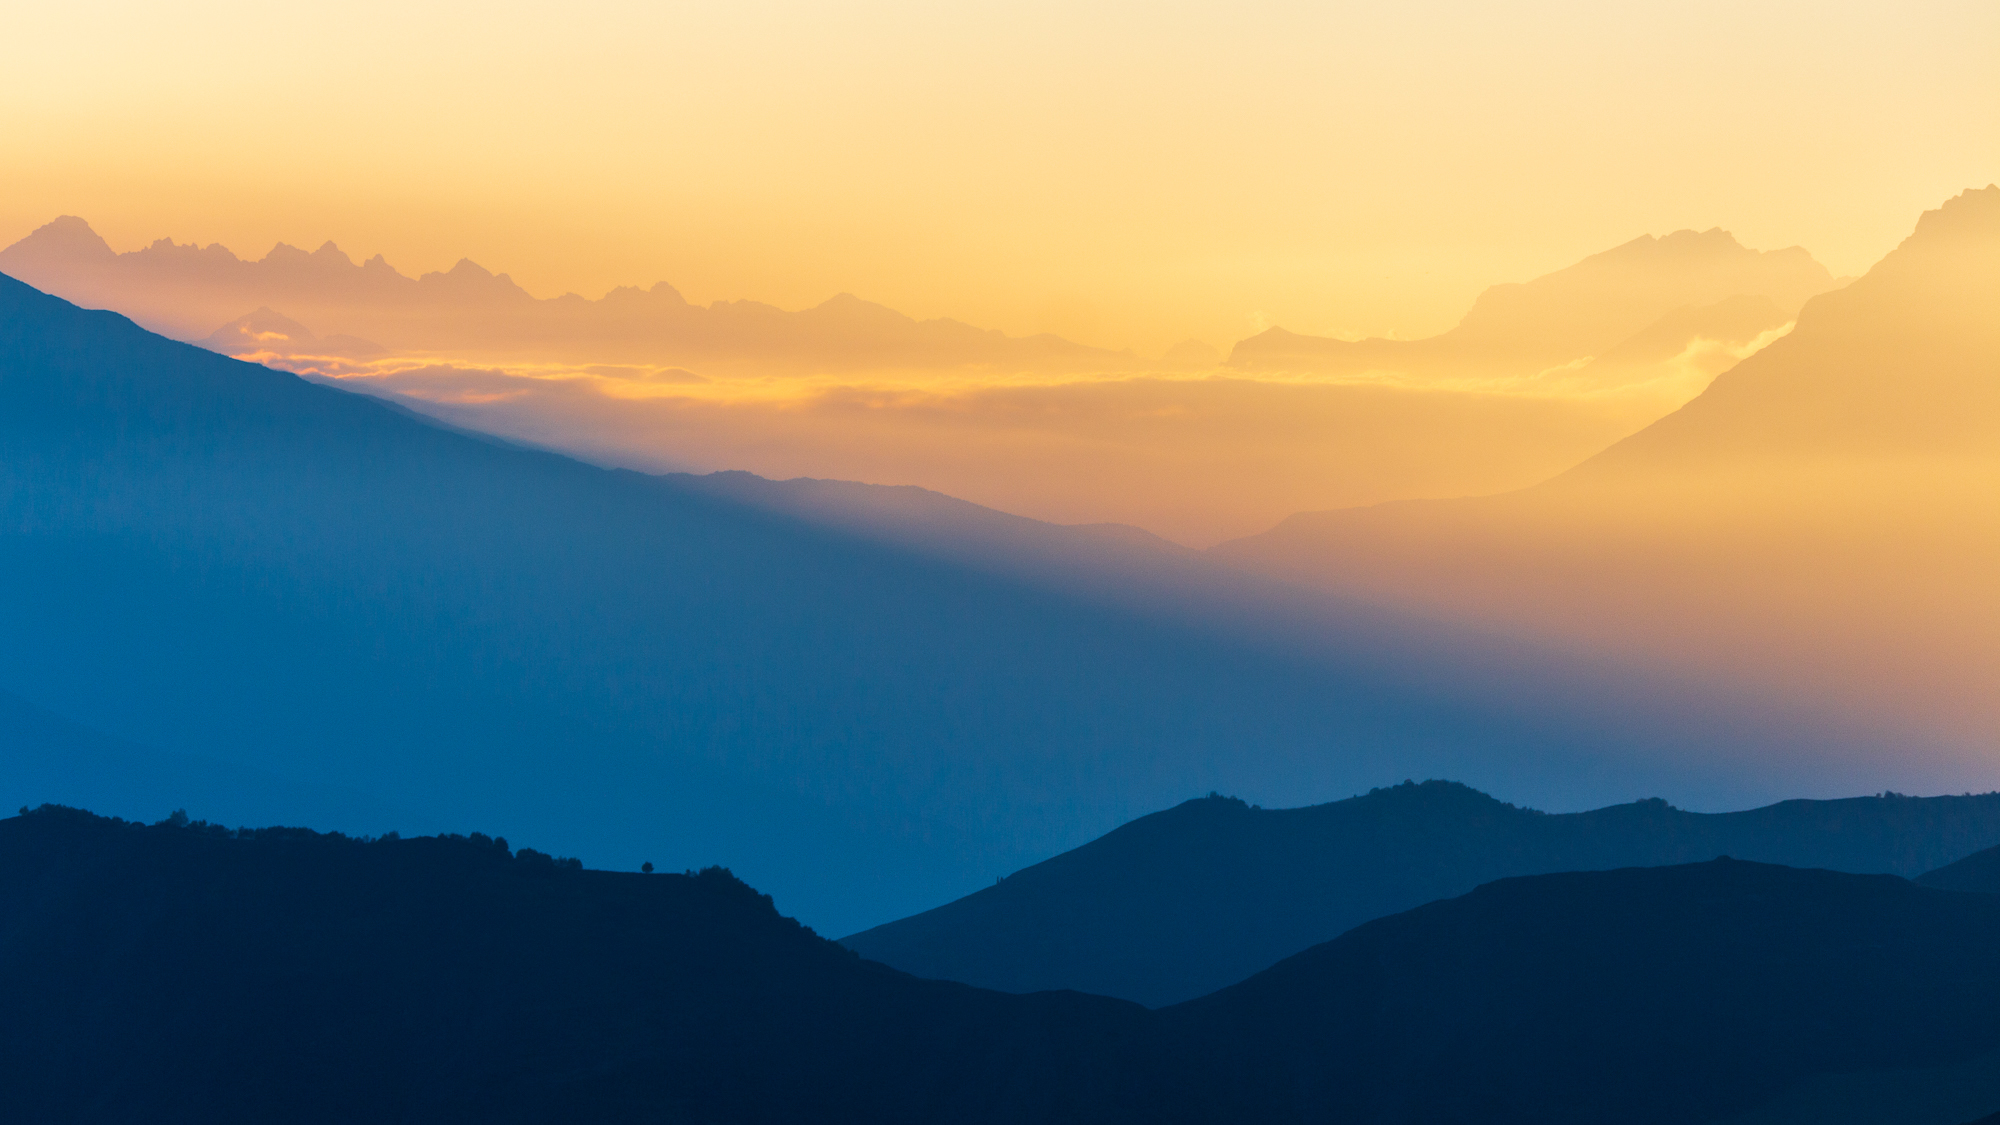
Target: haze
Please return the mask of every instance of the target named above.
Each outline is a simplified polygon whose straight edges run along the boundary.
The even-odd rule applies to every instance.
[[[1251,4],[580,3],[567,6],[204,2],[164,7],[126,2],[16,6],[9,39],[35,45],[0,68],[0,241],[11,242],[58,214],[84,214],[120,250],[167,235],[259,257],[272,243],[336,241],[360,259],[379,252],[412,276],[471,256],[545,297],[669,279],[696,303],[748,297],[798,309],[846,290],[907,313],[1157,355],[1189,337],[1222,348],[1271,324],[1317,335],[1428,335],[1450,327],[1486,285],[1538,276],[1641,234],[1723,226],[1749,247],[1805,246],[1837,275],[1858,275],[1906,233],[1910,216],[1996,174],[2000,139],[2000,14],[1991,3]]]

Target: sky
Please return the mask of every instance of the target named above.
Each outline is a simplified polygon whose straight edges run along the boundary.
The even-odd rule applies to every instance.
[[[82,0],[10,11],[7,64],[0,72],[0,245],[63,213],[84,215],[120,251],[166,236],[260,255],[275,242],[337,242],[358,259],[379,253],[411,275],[472,257],[544,296],[668,280],[696,302],[749,297],[796,309],[848,291],[905,312],[1155,354],[1188,337],[1222,347],[1272,324],[1327,335],[1426,335],[1448,327],[1487,284],[1536,276],[1641,234],[1721,226],[1760,250],[1802,244],[1837,274],[1859,274],[1904,236],[1914,215],[1962,189],[2000,179],[2000,9],[1988,0],[1936,3],[1221,3],[587,2],[565,4]]]

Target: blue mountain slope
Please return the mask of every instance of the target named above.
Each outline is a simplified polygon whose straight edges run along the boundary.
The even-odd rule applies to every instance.
[[[1176,1003],[1219,989],[1369,920],[1457,894],[1498,878],[1555,872],[1675,864],[1726,856],[1803,867],[1912,876],[1979,851],[2000,874],[2000,793],[1922,798],[1888,795],[1828,801],[1795,800],[1737,813],[1693,814],[1656,799],[1554,816],[1505,803],[1461,785],[1431,781],[1385,788],[1347,800],[1300,809],[1256,809],[1226,797],[1200,799],[1132,821],[1107,835],[944,906],[842,940],[864,956],[916,974],[1015,992],[1067,989],[1115,996],[1154,1006]],[[1948,880],[1978,856],[1923,878],[1944,889],[1968,889]]]
[[[194,754],[171,753],[111,738],[30,705],[12,694],[0,690],[0,810],[60,801],[105,809],[111,815],[156,822],[178,807],[194,807],[231,824],[266,823],[280,818],[296,823],[341,823],[374,833],[389,831],[412,818],[409,810],[399,809],[355,791],[288,780],[270,772]]]
[[[1273,803],[1304,804],[1412,773],[1447,774],[1555,806],[1719,784],[1685,747],[1719,746],[1731,763],[1766,733],[1688,705],[1536,663],[1524,652],[1345,608],[1272,603],[1243,579],[1212,578],[1199,560],[1092,539],[1090,574],[1068,588],[1041,572],[1029,577],[808,522],[693,483],[612,471],[443,430],[366,398],[217,356],[0,278],[0,688],[111,737],[410,810],[401,830],[496,829],[610,866],[730,864],[813,925],[842,933],[930,906],[1190,794],[1220,787]],[[1250,635],[1281,618],[1293,632],[1277,641]]]

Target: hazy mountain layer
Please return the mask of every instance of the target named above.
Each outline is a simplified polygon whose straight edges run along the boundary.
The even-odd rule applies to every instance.
[[[1736,814],[1692,814],[1656,800],[1555,816],[1509,805],[1460,785],[1432,780],[1309,808],[1269,810],[1214,796],[1138,819],[1089,844],[1031,867],[956,902],[842,940],[866,957],[921,975],[1017,992],[1070,988],[1164,1006],[1211,992],[1365,922],[1509,876],[1690,862],[1722,856],[1799,866],[1914,876],[2000,842],[2000,795],[1927,798],[1890,796],[1831,801],[1793,801]]]
[[[1759,303],[1749,322],[1759,330],[1785,323],[1807,298],[1834,287],[1837,281],[1802,248],[1763,252],[1746,249],[1725,231],[1714,229],[1700,233],[1685,229],[1658,239],[1648,235],[1527,283],[1499,285],[1486,289],[1458,326],[1438,336],[1415,340],[1370,339],[1351,341],[1301,335],[1275,328],[1236,344],[1228,362],[1233,368],[1359,374],[1376,371],[1426,378],[1484,376],[1532,377],[1604,356],[1638,337],[1659,338],[1663,329],[1676,325],[1688,330],[1679,339],[1722,338],[1743,332],[1746,298]]]
[[[447,431],[379,402],[176,344],[8,281],[0,282],[0,683],[30,703],[128,744],[263,772],[307,793],[349,792],[411,829],[498,828],[607,863],[732,864],[815,925],[846,933],[940,903],[1190,794],[1225,788],[1274,804],[1308,804],[1408,773],[1451,774],[1548,804],[1600,803],[1643,791],[1732,803],[1807,786],[1865,787],[1837,735],[1598,667],[1551,664],[1532,651],[1237,579],[1194,559],[1096,531],[989,522],[957,547],[833,531],[709,482],[641,477]],[[256,801],[192,811],[235,820],[273,807]],[[366,816],[326,826],[390,827]]]
[[[1691,1125],[1779,1104],[1818,1084],[1962,1070],[2000,1045],[1991,1013],[2000,1001],[2000,896],[1929,890],[1890,876],[1855,876],[1734,861],[1509,880],[1364,926],[1215,995],[1162,1012],[1071,992],[1007,995],[897,974],[816,937],[722,870],[683,875],[598,872],[481,836],[360,842],[294,830],[127,824],[46,808],[0,823],[0,985],[9,997],[0,1064],[13,1111],[40,1120],[531,1122],[1352,1122],[1360,1125],[1626,1122]],[[1955,1093],[1975,1108],[2000,1097],[2000,1084],[1980,1091],[1975,1070]]]
[[[1415,497],[1475,495],[1530,485],[1572,466],[1686,401],[1720,371],[1783,332],[1804,292],[1831,283],[1803,251],[1755,254],[1719,232],[1642,240],[1525,286],[1500,286],[1482,299],[1433,371],[1223,369],[1197,345],[1155,361],[1042,339],[1013,339],[944,321],[917,322],[849,297],[795,313],[743,301],[690,307],[666,286],[541,302],[467,262],[448,273],[406,279],[377,259],[358,267],[331,246],[309,255],[285,246],[252,263],[223,248],[160,244],[118,255],[79,219],[63,218],[0,252],[0,270],[89,307],[106,307],[228,355],[336,380],[468,427],[640,471],[750,470],[768,477],[834,478],[931,488],[1006,511],[1060,523],[1130,523],[1195,547],[1256,532],[1293,513]]]
[[[1908,754],[1959,754],[1984,787],[1995,776],[1991,748],[2000,713],[2000,585],[2000,375],[2000,187],[1967,192],[1924,216],[1912,236],[1858,282],[1808,301],[1793,332],[1726,373],[1690,404],[1554,481],[1513,494],[1480,499],[1396,504],[1296,516],[1267,533],[1218,548],[1217,555],[1301,582],[1679,669],[1679,674],[1754,686],[1808,714],[1847,714]]]
[[[557,359],[577,363],[640,363],[812,370],[989,367],[1005,370],[1132,370],[1137,357],[1078,345],[1052,336],[1012,337],[949,320],[919,321],[844,293],[808,310],[788,311],[750,300],[692,306],[664,281],[648,289],[621,287],[594,301],[570,293],[554,299],[535,299],[511,280],[463,259],[449,271],[409,279],[378,256],[358,265],[330,242],[310,253],[281,243],[262,259],[245,261],[223,246],[178,245],[167,238],[126,254],[115,253],[82,219],[66,215],[0,252],[0,271],[85,306],[114,308],[149,328],[181,339],[199,339],[255,308],[275,309],[324,333],[360,337],[391,349],[472,356]],[[323,354],[349,355],[336,340]]]

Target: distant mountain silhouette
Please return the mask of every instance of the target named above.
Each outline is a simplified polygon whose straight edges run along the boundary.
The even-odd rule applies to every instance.
[[[1734,862],[1513,879],[1366,925],[1214,995],[1163,1011],[1065,991],[1018,997],[914,978],[863,960],[780,916],[770,901],[719,868],[686,875],[604,872],[484,836],[359,841],[290,829],[232,830],[180,818],[147,827],[49,807],[0,822],[0,980],[8,1000],[0,1060],[10,1111],[30,1120],[533,1122],[1186,1122],[1693,1125],[1756,1110],[1812,1083],[1960,1064],[2000,1047],[1999,897],[1925,889],[1891,876],[1858,876]]]
[[[648,363],[710,368],[841,370],[983,366],[1001,370],[1131,370],[1145,366],[1132,355],[1082,346],[1048,335],[1013,337],[946,319],[919,320],[842,293],[808,310],[788,311],[750,300],[693,306],[664,281],[648,289],[621,287],[594,301],[572,294],[545,300],[533,298],[506,274],[494,274],[468,260],[412,280],[378,256],[358,265],[330,241],[311,253],[281,243],[262,259],[247,262],[220,245],[197,247],[162,239],[141,250],[118,255],[80,218],[65,215],[0,252],[0,271],[84,306],[116,309],[151,329],[179,339],[233,343],[235,321],[246,309],[275,310],[334,334],[361,337],[403,351],[515,358],[551,358],[574,363]]]
[[[305,327],[263,306],[253,312],[228,323],[197,343],[221,354],[242,357],[264,354],[276,357],[319,356],[353,359],[365,359],[382,354],[386,350],[370,341],[347,336],[318,337]]]
[[[1991,581],[2000,557],[2000,319],[2000,187],[1966,192],[1923,216],[1911,237],[1856,282],[1807,301],[1792,332],[1725,373],[1688,405],[1548,483],[1507,495],[1299,514],[1263,534],[1216,547],[1215,556],[1319,588],[1366,596],[1441,617],[1587,648],[1786,696],[1801,713],[1843,712],[1887,743],[1927,744],[1972,765],[2000,725],[2000,589]]]
[[[1210,797],[1138,819],[1095,841],[1012,875],[955,902],[841,940],[864,956],[916,974],[1016,992],[1064,988],[1115,996],[1158,1007],[1211,992],[1365,922],[1509,876],[1686,862],[1724,856],[1801,866],[1911,876],[2000,841],[2000,795],[1923,798],[1889,796],[1833,801],[1793,801],[1738,813],[1698,815],[1652,800],[1557,816],[1505,804],[1462,785],[1430,780],[1310,808],[1259,810],[1231,798]]]
[[[1353,374],[1381,370],[1427,376],[1480,374],[1525,376],[1605,354],[1643,336],[1655,338],[1674,323],[1696,330],[1680,342],[1722,330],[1744,339],[1742,309],[1700,319],[1694,311],[1746,298],[1761,301],[1759,321],[1748,335],[1785,323],[1807,298],[1835,286],[1835,279],[1800,247],[1762,253],[1744,248],[1728,233],[1715,228],[1706,232],[1678,231],[1659,239],[1648,235],[1526,283],[1491,286],[1456,327],[1438,336],[1415,340],[1371,339],[1351,341],[1301,335],[1274,328],[1236,344],[1228,365],[1247,370],[1300,370]]]
[[[437,427],[379,402],[163,340],[110,313],[88,313],[10,280],[0,282],[0,684],[31,704],[127,744],[262,772],[310,792],[354,792],[426,832],[481,825],[615,862],[731,863],[814,924],[845,933],[939,903],[1192,793],[1225,787],[1277,803],[1302,804],[1410,772],[1449,773],[1525,793],[1758,792],[1784,787],[1794,746],[1812,745],[1814,778],[1838,775],[1839,738],[1750,709],[1347,603],[1303,596],[1116,533],[1020,523],[974,510],[958,546],[813,524],[714,482],[613,472]],[[192,809],[238,821],[267,802]],[[754,493],[801,487],[742,481]]]
[[[2000,894],[2000,847],[1992,847],[1970,855],[1922,875],[1915,880],[1921,885],[1949,890]]]

